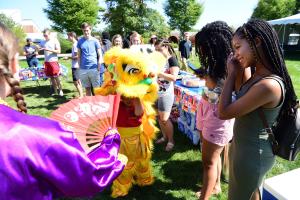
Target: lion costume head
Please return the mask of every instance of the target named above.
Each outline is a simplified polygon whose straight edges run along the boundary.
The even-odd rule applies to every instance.
[[[157,96],[158,86],[156,78],[158,73],[159,73],[166,62],[166,60],[161,53],[157,52],[142,52],[136,49],[123,49],[115,47],[105,53],[104,57],[104,61],[106,65],[108,70],[104,76],[104,83],[101,88],[96,88],[95,91],[96,94],[104,95],[111,94],[116,92],[126,97],[137,97],[145,101],[155,102]]]

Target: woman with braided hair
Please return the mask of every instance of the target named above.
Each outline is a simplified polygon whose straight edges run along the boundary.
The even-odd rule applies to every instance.
[[[260,117],[259,112],[263,111],[270,127],[278,119],[284,116],[286,112],[295,106],[297,98],[289,75],[284,60],[277,34],[267,22],[259,19],[252,19],[245,24],[237,29],[234,35],[232,42],[234,53],[229,56],[227,62],[228,75],[225,82],[219,105],[219,114],[221,118],[226,119],[235,117],[234,134],[230,151],[229,196],[229,200],[250,199],[261,199],[261,195],[260,188],[265,175],[272,167],[275,161],[275,157],[273,154],[269,136]],[[254,74],[238,89],[236,102],[231,100],[231,92],[233,91],[235,81],[238,77],[238,71],[254,66],[255,68]]]
[[[50,199],[62,196],[71,197],[78,197],[89,196],[98,193],[108,185],[122,172],[124,165],[117,158],[120,141],[119,135],[113,133],[106,136],[99,148],[87,155],[78,142],[72,132],[66,131],[56,122],[45,118],[25,114],[27,109],[17,77],[18,71],[18,45],[15,37],[0,21],[0,128],[0,199],[14,199],[31,200]],[[4,100],[10,93],[14,97],[19,111],[14,110],[7,105]]]
[[[195,194],[200,199],[208,199],[213,194],[217,194],[221,192],[221,185],[220,180],[222,164],[221,163],[221,153],[232,138],[233,130],[233,120],[221,120],[218,116],[218,108],[219,98],[226,75],[226,64],[228,55],[232,52],[231,42],[232,36],[232,32],[229,26],[225,22],[217,21],[208,24],[201,29],[195,36],[195,47],[196,51],[199,56],[202,67],[202,73],[200,76],[205,79],[205,86],[203,94],[198,106],[197,117],[197,129],[201,132],[202,144],[203,181],[203,184],[200,191]]]

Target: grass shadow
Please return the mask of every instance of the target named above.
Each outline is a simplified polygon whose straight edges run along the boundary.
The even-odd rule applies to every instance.
[[[27,102],[27,106],[29,110],[36,109],[40,109],[55,110],[59,106],[64,103],[65,103],[70,100],[69,98],[73,93],[74,92],[68,89],[63,89],[64,95],[64,96],[55,95],[51,96],[50,93],[50,86],[48,85],[42,85],[38,86],[30,85],[29,86],[23,87],[23,91],[27,98],[28,99],[33,99],[33,101]]]
[[[183,200],[186,198],[180,197],[176,197],[170,193],[167,193],[168,189],[172,188],[173,183],[166,183],[159,180],[157,180],[150,186],[140,187],[135,185],[132,187],[127,196],[123,197],[115,198],[110,197],[111,193],[111,189],[108,186],[105,190],[91,198],[83,198],[80,200],[86,200],[90,199],[95,200],[103,200],[114,199],[119,200],[117,199],[128,200],[141,200],[139,199],[148,200],[154,200],[158,199],[165,200]],[[71,200],[71,198],[63,198],[59,200]]]
[[[154,144],[152,159],[154,161],[160,161],[168,159],[177,153],[185,153],[191,151],[199,151],[200,149],[199,143],[198,145],[193,145],[192,141],[185,135],[178,130],[177,125],[178,124],[173,124],[174,126],[174,137],[175,145],[172,151],[168,152],[165,151],[165,149],[166,143],[159,144],[155,144],[155,141]],[[160,138],[162,134],[159,131],[157,139],[158,138]]]

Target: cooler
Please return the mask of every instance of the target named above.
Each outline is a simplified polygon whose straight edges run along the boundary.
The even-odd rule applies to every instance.
[[[263,188],[263,200],[299,200],[300,198],[300,182],[299,184],[300,178],[300,168],[294,170],[269,178],[264,181]]]

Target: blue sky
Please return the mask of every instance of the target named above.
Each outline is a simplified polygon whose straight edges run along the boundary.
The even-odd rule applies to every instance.
[[[194,28],[199,29],[207,23],[218,20],[226,21],[230,25],[236,27],[241,25],[249,19],[253,11],[257,4],[258,0],[200,0],[204,5],[204,11],[201,16]],[[22,13],[22,19],[31,19],[37,24],[40,29],[43,29],[50,26],[51,23],[43,12],[43,8],[47,8],[47,4],[46,0],[0,0],[0,9],[20,9]],[[166,0],[157,0],[156,3],[149,4],[149,7],[156,9],[163,15],[163,5]],[[99,0],[100,3],[105,1]],[[101,28],[104,24],[100,26]]]

